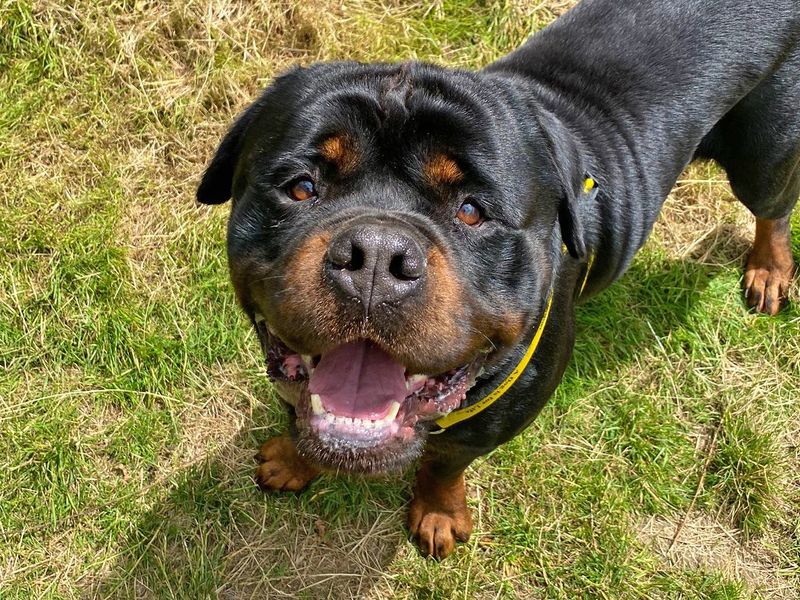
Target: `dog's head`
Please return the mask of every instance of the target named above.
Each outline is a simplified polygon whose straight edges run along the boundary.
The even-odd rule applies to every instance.
[[[530,331],[550,282],[554,258],[563,238],[573,255],[584,251],[573,202],[581,178],[560,168],[563,140],[543,123],[547,116],[534,117],[508,85],[482,74],[448,70],[424,64],[374,65],[333,63],[293,70],[277,79],[235,122],[209,165],[198,190],[198,201],[212,205],[234,198],[228,232],[229,267],[238,298],[258,331],[271,375],[281,396],[296,407],[299,451],[323,467],[374,473],[402,468],[418,455],[432,420],[458,407],[482,368],[490,369]]]

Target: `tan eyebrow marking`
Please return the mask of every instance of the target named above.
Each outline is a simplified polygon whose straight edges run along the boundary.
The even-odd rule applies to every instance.
[[[351,137],[345,134],[336,134],[324,140],[320,146],[320,154],[326,160],[335,164],[341,174],[348,174],[353,172],[358,164],[360,155],[355,143]]]
[[[451,185],[463,181],[464,175],[457,163],[451,158],[444,154],[439,153],[435,155],[424,164],[424,174],[426,179],[432,186]]]

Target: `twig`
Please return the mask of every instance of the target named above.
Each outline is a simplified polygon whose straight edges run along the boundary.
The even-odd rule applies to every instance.
[[[666,551],[667,555],[671,551],[691,513],[702,490],[707,472],[715,452],[716,440],[721,429],[724,415],[721,415],[718,423],[713,431],[711,439],[708,446],[708,453],[703,465],[703,468],[690,504],[677,526],[673,536]]]

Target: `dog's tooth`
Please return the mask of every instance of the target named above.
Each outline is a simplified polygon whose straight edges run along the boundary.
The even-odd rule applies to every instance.
[[[421,382],[424,382],[428,380],[428,376],[421,374],[416,374],[409,377],[406,381],[406,387],[409,391],[411,389]]]
[[[335,418],[333,414],[329,412],[326,412],[324,416],[325,421],[329,423],[333,423],[335,422]]]
[[[325,412],[322,404],[320,394],[311,394],[311,402],[313,413],[319,415]]]
[[[399,402],[394,401],[391,407],[389,413],[381,420],[392,421],[396,418],[398,413],[401,406]]]
[[[265,321],[265,317],[260,313],[255,313],[254,317],[255,321],[257,324],[262,322]]]
[[[307,354],[302,354],[301,357],[302,361],[310,368],[312,365],[313,359],[312,361],[312,356]]]

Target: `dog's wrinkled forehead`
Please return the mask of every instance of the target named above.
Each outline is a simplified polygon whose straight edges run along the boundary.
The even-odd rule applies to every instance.
[[[482,180],[490,181],[503,162],[506,150],[490,132],[496,118],[490,109],[491,100],[483,97],[485,92],[474,80],[474,74],[449,72],[427,65],[357,65],[317,65],[278,79],[268,94],[272,99],[249,132],[252,142],[252,156],[261,167],[276,160],[323,160],[336,167],[338,175],[354,175],[364,168],[387,167],[397,171],[417,169],[437,183],[461,183],[467,170]]]
[[[507,83],[488,74],[454,70],[416,62],[397,65],[336,62],[295,69],[275,79],[258,100],[242,113],[223,139],[198,188],[198,201],[216,205],[232,197],[240,206],[234,208],[233,225],[258,228],[261,215],[273,220],[273,224],[316,220],[357,207],[419,214],[450,235],[465,236],[451,229],[454,217],[469,225],[488,223],[472,236],[493,244],[520,244],[520,239],[510,239],[523,230],[536,235],[539,243],[546,243],[558,212],[564,241],[574,256],[582,255],[581,232],[573,205],[582,177],[582,171],[570,148],[557,142],[563,137],[558,129],[546,126],[547,112],[520,120],[522,101]],[[282,193],[294,199],[320,199],[297,207],[288,206]]]

